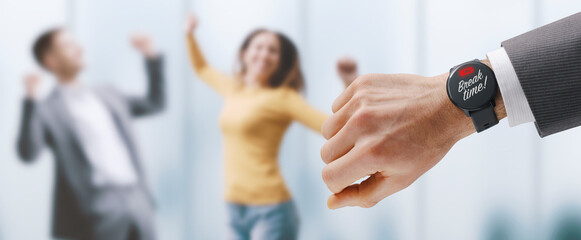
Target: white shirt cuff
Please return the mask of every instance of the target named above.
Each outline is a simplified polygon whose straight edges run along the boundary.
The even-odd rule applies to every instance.
[[[530,106],[525,96],[513,66],[504,48],[502,47],[494,51],[487,53],[487,56],[494,71],[503,100],[505,107],[510,128],[521,124],[535,121],[534,117],[530,108]]]

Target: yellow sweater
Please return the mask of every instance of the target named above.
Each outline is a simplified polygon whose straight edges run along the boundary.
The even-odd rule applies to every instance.
[[[259,205],[279,203],[289,200],[291,196],[285,184],[278,165],[278,153],[283,136],[292,121],[296,120],[314,130],[320,132],[323,123],[328,116],[310,106],[297,91],[287,87],[271,88],[255,88],[245,87],[238,83],[231,77],[222,74],[211,67],[207,64],[193,36],[188,36],[187,41],[191,60],[194,69],[200,78],[224,98],[224,104],[220,119],[220,126],[223,134],[225,166],[225,197],[228,202],[251,205]]]

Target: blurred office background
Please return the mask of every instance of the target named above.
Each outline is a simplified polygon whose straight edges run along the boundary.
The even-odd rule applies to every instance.
[[[82,79],[89,84],[113,84],[127,92],[140,93],[145,90],[145,76],[142,60],[127,39],[133,31],[150,32],[166,58],[169,104],[163,115],[137,122],[138,138],[158,206],[157,221],[159,239],[221,239],[225,237],[226,214],[222,196],[222,166],[221,139],[217,119],[222,102],[216,94],[197,80],[190,67],[185,51],[183,21],[189,11],[199,14],[200,24],[197,35],[210,63],[224,72],[232,73],[236,51],[243,37],[253,28],[264,26],[284,31],[298,44],[307,80],[306,98],[315,106],[330,113],[330,105],[342,88],[334,69],[335,59],[346,54],[352,56],[360,62],[360,73],[395,73],[402,72],[433,75],[447,71],[453,65],[476,58],[485,58],[485,53],[499,47],[501,41],[536,27],[581,11],[580,0],[438,0],[389,0],[363,1],[329,0],[314,1],[300,0],[275,1],[267,0],[99,0],[0,0],[0,240],[49,239],[54,164],[48,150],[34,165],[22,164],[16,156],[15,145],[24,90],[21,77],[28,71],[37,69],[31,55],[30,45],[39,32],[51,26],[67,25],[84,46],[87,66]],[[439,164],[407,189],[385,200],[372,209],[350,208],[332,211],[326,208],[326,198],[330,194],[319,176],[322,168],[319,151],[324,139],[295,123],[286,136],[280,159],[284,175],[294,195],[301,218],[301,239],[552,239],[581,238],[581,129],[575,129],[543,139],[539,138],[532,123],[510,129],[506,121],[483,134],[475,134],[459,142]],[[46,96],[55,82],[45,74],[43,89]]]

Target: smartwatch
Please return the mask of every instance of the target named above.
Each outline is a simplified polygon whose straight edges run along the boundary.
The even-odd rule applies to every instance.
[[[447,92],[448,96],[454,105],[463,110],[466,115],[472,119],[477,132],[481,132],[495,125],[499,122],[494,110],[495,104],[495,96],[497,92],[497,83],[495,75],[491,68],[476,59],[456,66],[451,69],[447,82]]]

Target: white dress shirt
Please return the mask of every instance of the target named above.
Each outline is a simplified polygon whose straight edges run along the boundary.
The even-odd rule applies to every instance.
[[[91,90],[77,84],[75,85],[63,85],[59,86],[67,108],[72,118],[72,122],[76,131],[82,146],[93,169],[92,178],[93,184],[100,186],[128,186],[137,183],[137,175],[134,167],[132,163],[130,154],[126,144],[123,140],[115,123],[112,114],[102,101]]]
[[[513,127],[521,124],[535,121],[532,111],[521,86],[516,73],[507,53],[503,47],[486,54],[494,71],[504,103],[507,115],[509,126]]]

